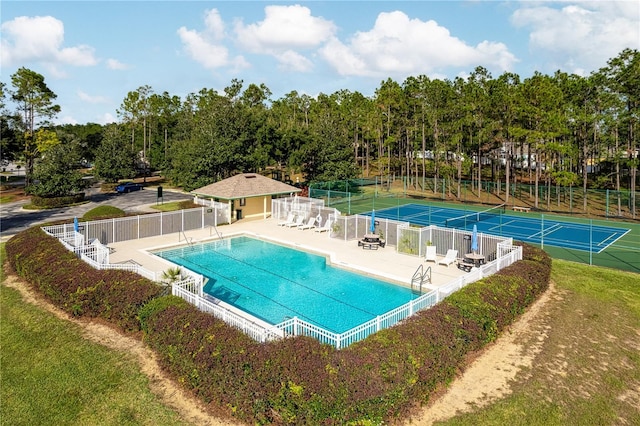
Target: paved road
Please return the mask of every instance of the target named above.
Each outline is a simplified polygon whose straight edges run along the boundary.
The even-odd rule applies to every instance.
[[[84,213],[100,205],[110,205],[121,209],[127,212],[144,211],[150,211],[149,207],[157,203],[157,188],[148,188],[127,194],[101,193],[98,188],[92,188],[86,191],[88,202],[77,206],[45,210],[26,210],[21,207],[29,201],[22,201],[11,203],[3,203],[0,207],[0,241],[6,241],[12,236],[34,225],[52,221],[76,217],[80,218]],[[192,199],[193,196],[189,194],[169,191],[165,189],[163,193],[163,203]]]

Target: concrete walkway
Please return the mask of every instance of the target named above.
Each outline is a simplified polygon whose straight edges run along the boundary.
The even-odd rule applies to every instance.
[[[391,281],[400,285],[410,286],[412,276],[421,264],[425,268],[431,267],[432,277],[430,288],[435,288],[450,282],[465,273],[453,265],[447,267],[431,262],[425,262],[423,258],[397,253],[394,246],[388,246],[374,250],[369,250],[358,247],[357,240],[345,241],[329,238],[328,232],[317,233],[312,229],[302,230],[277,226],[277,219],[261,219],[259,220],[242,220],[230,225],[219,226],[217,229],[224,239],[236,235],[246,235],[268,240],[284,245],[327,256],[333,265]],[[165,260],[153,255],[152,251],[185,245],[188,239],[190,243],[214,240],[219,238],[214,229],[206,229],[188,231],[184,234],[174,234],[115,243],[108,245],[114,251],[110,256],[110,263],[134,261],[150,271],[155,272],[157,277],[173,265]]]

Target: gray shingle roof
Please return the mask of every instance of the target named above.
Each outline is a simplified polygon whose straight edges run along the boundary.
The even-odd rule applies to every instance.
[[[295,187],[255,173],[246,173],[236,175],[218,182],[191,191],[191,193],[196,195],[222,199],[232,199],[247,198],[259,196],[288,194],[301,192],[301,189]]]

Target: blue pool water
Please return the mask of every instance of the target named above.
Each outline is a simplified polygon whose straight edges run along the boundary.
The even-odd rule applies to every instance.
[[[272,324],[277,324],[288,318],[296,317],[336,333],[342,333],[406,303],[415,297],[411,289],[327,265],[325,257],[256,239],[243,236],[159,252],[159,256],[209,278],[203,290],[208,294]]]

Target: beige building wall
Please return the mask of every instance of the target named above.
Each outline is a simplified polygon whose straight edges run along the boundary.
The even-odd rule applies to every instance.
[[[238,199],[234,200],[234,218],[239,219],[236,215],[237,211],[242,210],[241,214],[242,218],[268,218],[271,214],[271,194],[266,196],[263,196],[247,198],[245,200],[245,205],[241,207],[241,200]]]

